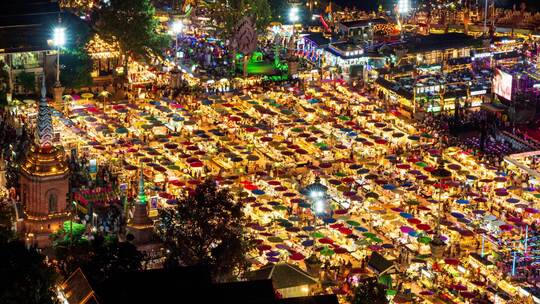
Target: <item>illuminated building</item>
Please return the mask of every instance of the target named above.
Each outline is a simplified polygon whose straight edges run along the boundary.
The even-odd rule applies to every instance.
[[[42,0],[21,0],[19,1],[0,1],[0,8],[0,53],[0,61],[9,75],[8,84],[10,93],[25,93],[28,89],[32,93],[39,91],[39,80],[43,74],[47,74],[47,80],[54,78],[56,57],[54,47],[49,44],[51,28],[57,22],[60,9],[57,2]],[[22,71],[34,75],[35,87],[31,89],[25,88],[19,78]]]
[[[67,195],[69,191],[69,168],[66,162],[65,155],[63,148],[55,146],[53,140],[54,134],[51,113],[46,97],[45,81],[42,77],[41,99],[39,105],[38,119],[34,143],[28,152],[22,165],[19,179],[21,187],[21,199],[26,217],[24,221],[24,230],[30,237],[29,241],[34,243],[41,247],[47,246],[50,242],[49,235],[58,230],[69,217]]]

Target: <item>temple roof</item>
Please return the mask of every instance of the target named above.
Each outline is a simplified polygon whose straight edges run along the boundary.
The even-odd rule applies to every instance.
[[[53,176],[62,175],[68,173],[69,169],[65,159],[64,151],[62,148],[52,147],[42,148],[35,145],[32,145],[26,156],[25,160],[21,167],[22,171],[28,175],[35,176]]]

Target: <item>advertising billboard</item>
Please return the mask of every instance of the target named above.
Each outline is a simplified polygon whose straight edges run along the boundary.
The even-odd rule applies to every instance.
[[[511,100],[512,96],[512,76],[509,74],[499,69],[496,69],[494,78],[493,83],[493,87],[494,93],[507,100]]]

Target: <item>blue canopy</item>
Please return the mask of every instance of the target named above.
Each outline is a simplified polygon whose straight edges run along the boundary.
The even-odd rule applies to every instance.
[[[254,189],[256,190],[252,190],[251,192],[256,195],[264,195],[265,193],[263,190],[259,189]]]
[[[401,211],[400,216],[406,219],[409,219],[415,217],[412,214],[404,212],[402,212]]]

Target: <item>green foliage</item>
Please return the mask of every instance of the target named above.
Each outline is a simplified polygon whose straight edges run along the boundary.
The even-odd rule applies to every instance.
[[[108,4],[104,5],[97,13],[97,28],[98,32],[103,39],[110,41],[118,41],[121,50],[126,57],[124,61],[124,68],[127,68],[127,55],[130,54],[136,57],[149,58],[153,56],[161,56],[163,48],[167,47],[170,41],[170,37],[158,32],[159,21],[155,18],[155,9],[149,0],[110,0]]]
[[[245,220],[241,205],[233,200],[231,194],[225,189],[218,189],[216,183],[212,180],[207,180],[197,187],[193,194],[185,198],[173,209],[160,209],[160,223],[157,229],[169,252],[166,263],[166,267],[173,267],[191,265],[203,265],[209,267],[214,280],[219,282],[231,280],[243,274],[248,265],[245,255],[253,246],[253,242],[244,234]]]
[[[91,77],[92,67],[92,60],[84,50],[75,50],[71,51],[67,50],[61,54],[60,58],[61,68],[60,81],[63,86],[69,88],[78,88],[91,86],[93,82]]]
[[[77,16],[69,13],[64,15],[62,22],[67,30],[67,35],[66,44],[62,50],[60,56],[61,71],[60,76],[60,82],[64,87],[76,89],[92,85],[92,79],[91,75],[92,67],[92,60],[88,55],[85,47],[89,40],[91,35],[91,28],[81,19]]]
[[[13,206],[6,202],[0,202],[0,243],[4,243],[8,241],[13,239],[15,236],[11,228],[12,222],[14,217]]]
[[[68,275],[80,267],[83,272],[90,281],[97,284],[101,283],[108,278],[118,273],[140,270],[143,256],[136,248],[133,244],[125,242],[119,242],[117,238],[106,238],[100,235],[95,235],[93,240],[87,240],[83,238],[77,239],[71,244],[69,239],[56,243],[54,247],[61,271],[63,275]]]
[[[86,22],[76,15],[69,13],[64,13],[63,16],[62,23],[66,30],[66,43],[65,48],[71,50],[84,50],[86,44],[89,40],[92,34],[92,31],[90,27]]]
[[[51,237],[54,241],[61,244],[63,243],[67,243],[71,241],[78,242],[83,239],[83,235],[86,229],[84,225],[76,222],[66,221],[63,224],[63,228],[54,233]],[[73,231],[73,233],[70,232]]]
[[[33,93],[35,92],[35,86],[36,82],[35,77],[35,73],[31,72],[27,72],[23,70],[17,76],[19,85],[20,83],[26,92]]]
[[[209,4],[209,8],[212,19],[216,21],[215,23],[218,29],[218,36],[223,40],[230,39],[234,34],[233,32],[239,20],[245,16],[255,17],[257,30],[261,32],[265,30],[265,29],[271,21],[272,10],[267,0],[217,0],[213,3]]]
[[[2,303],[9,304],[42,304],[57,303],[55,289],[55,284],[57,280],[57,276],[53,268],[46,264],[44,256],[33,248],[27,249],[23,243],[14,237],[8,227],[0,227],[0,298]],[[9,234],[12,236],[6,238]]]
[[[354,297],[352,303],[357,304],[387,304],[388,302],[386,295],[386,287],[378,282],[377,278],[368,278],[360,281],[354,292]]]
[[[271,16],[275,21],[282,22],[282,23],[286,21],[288,14],[288,10],[290,6],[286,0],[268,0],[270,8],[271,8]]]
[[[0,106],[3,105],[7,104],[7,94],[9,90],[9,78],[8,67],[3,60],[0,60]]]

